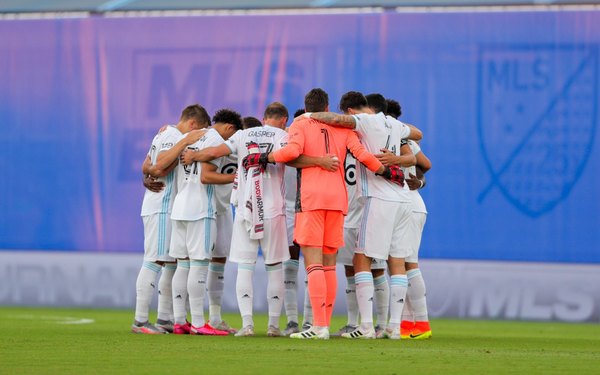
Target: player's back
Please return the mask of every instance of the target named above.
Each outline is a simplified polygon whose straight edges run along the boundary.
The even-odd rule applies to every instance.
[[[269,152],[277,150],[283,147],[287,144],[288,138],[287,132],[282,129],[267,125],[260,127],[255,127],[236,132],[232,137],[228,139],[225,143],[232,151],[232,156],[237,156],[238,164],[238,186],[236,192],[238,206],[244,203],[240,196],[246,187],[247,179],[242,163],[243,159],[248,155],[248,144],[253,143],[258,144],[261,152]],[[264,202],[264,213],[266,219],[285,214],[285,189],[284,172],[285,166],[281,164],[269,164],[262,175],[263,179],[263,196],[267,198]]]
[[[409,135],[410,129],[402,123],[396,120],[386,116],[382,113],[376,114],[364,114],[354,115],[356,122],[356,130],[359,135],[364,146],[368,151],[374,154],[380,153],[382,149],[387,149],[396,155],[400,155],[401,141]],[[359,187],[361,191],[361,195],[367,197],[376,197],[384,200],[410,202],[409,190],[407,186],[402,187],[396,184],[376,176],[361,165],[359,168],[360,172],[359,176]]]
[[[157,179],[165,184],[165,188],[158,192],[153,192],[147,189],[145,191],[141,212],[141,216],[150,215],[156,213],[170,213],[173,205],[174,198],[177,192],[175,180],[175,169],[163,177]],[[160,152],[170,149],[183,135],[175,126],[169,125],[163,131],[156,134],[153,139],[151,147],[148,154],[150,158],[152,165],[156,164],[157,159]]]
[[[344,166],[341,162],[337,171],[331,172],[318,167],[301,168],[296,211],[324,210],[331,210],[347,212],[348,202],[345,180]],[[347,149],[348,139],[352,131],[348,129],[332,127],[320,122],[310,119],[300,119],[291,125],[289,142],[302,142],[303,155],[320,157],[330,154],[335,155],[341,161],[345,160]]]

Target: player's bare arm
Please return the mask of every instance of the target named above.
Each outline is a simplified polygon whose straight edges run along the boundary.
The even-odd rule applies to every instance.
[[[325,170],[333,172],[337,171],[339,167],[340,163],[338,158],[334,155],[327,155],[322,157],[318,157],[302,155],[300,157],[292,161],[286,163],[286,165],[296,168],[319,167]]]
[[[233,183],[236,174],[222,174],[217,172],[217,167],[213,164],[205,162],[202,162],[201,174],[200,175],[200,180],[202,184],[215,184],[219,185]]]
[[[306,117],[325,123],[329,125],[337,127],[341,127],[353,129],[356,127],[356,119],[351,115],[347,115],[330,112],[317,112],[313,113],[306,113],[305,116]]]
[[[180,162],[185,165],[189,165],[195,161],[203,162],[207,162],[216,159],[220,157],[226,156],[231,154],[231,150],[225,144],[221,144],[218,146],[210,147],[195,151],[189,149],[185,149],[180,158]]]
[[[164,170],[175,161],[177,161],[179,157],[186,147],[198,141],[205,134],[207,130],[202,129],[200,130],[193,130],[189,132],[186,136],[169,149],[159,153],[157,160],[154,166],[159,170]]]
[[[406,144],[401,147],[401,155],[397,155],[389,150],[385,149],[381,149],[382,154],[376,154],[377,159],[385,166],[395,165],[403,167],[408,167],[416,165],[417,161],[415,156],[409,146]]]

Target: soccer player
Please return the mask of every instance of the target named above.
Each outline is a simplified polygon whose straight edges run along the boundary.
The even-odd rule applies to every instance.
[[[289,336],[300,339],[329,339],[329,324],[336,296],[337,283],[335,269],[337,249],[343,245],[343,224],[348,202],[343,167],[339,166],[335,172],[330,172],[317,168],[306,168],[301,171],[297,200],[294,238],[299,245],[304,256],[307,273],[309,295],[313,309],[314,325],[309,329]],[[285,162],[296,159],[300,154],[315,156],[329,154],[336,155],[339,160],[345,160],[347,148],[372,171],[381,175],[386,179],[402,183],[403,177],[399,168],[385,167],[372,155],[365,150],[355,133],[346,129],[334,128],[320,122],[306,118],[295,121],[289,130],[290,136],[288,145],[280,150],[269,153],[253,154],[246,157],[244,163],[246,169],[259,166],[263,168],[270,162]],[[321,89],[313,89],[305,97],[305,108],[307,112],[328,110],[328,94]]]
[[[238,132],[222,145],[184,154],[184,162],[197,161],[206,161],[229,155],[238,156],[238,184],[236,201],[237,203],[230,257],[231,261],[238,263],[238,271],[236,285],[236,293],[243,324],[236,336],[254,336],[253,305],[253,276],[259,245],[262,249],[268,277],[267,291],[269,316],[267,335],[273,337],[281,336],[279,322],[283,301],[284,290],[282,262],[289,259],[287,243],[284,190],[284,165],[266,165],[260,182],[254,174],[244,173],[247,169],[242,169],[242,162],[249,153],[249,148],[257,146],[263,151],[276,150],[286,145],[288,136],[284,129],[287,121],[287,109],[280,103],[276,102],[271,104],[265,109],[264,126],[251,128]],[[337,169],[339,163],[330,157],[317,157],[298,161],[297,167],[318,165],[330,169]],[[246,216],[248,205],[253,209]],[[253,188],[258,187],[258,193],[253,192]],[[255,223],[254,212],[258,216]]]
[[[360,186],[365,206],[353,262],[355,274],[356,292],[362,324],[353,332],[341,334],[346,338],[376,338],[376,333],[373,324],[373,310],[374,284],[371,269],[372,258],[386,260],[391,277],[391,293],[390,319],[385,336],[396,339],[400,339],[400,320],[408,283],[404,261],[409,252],[405,242],[410,216],[410,199],[408,188],[380,179],[374,174],[360,167]],[[368,97],[368,106],[374,114],[370,114],[365,107],[356,115],[340,115],[332,113],[313,113],[310,117],[334,125],[355,128],[368,151],[376,153],[383,149],[389,150],[396,155],[400,153],[401,140],[405,138],[419,139],[423,136],[420,131],[414,127],[405,125],[396,120],[386,118],[384,112],[386,108],[385,98],[377,93]]]
[[[136,285],[136,305],[135,320],[132,326],[132,332],[149,334],[169,332],[173,330],[171,283],[175,267],[174,259],[168,255],[171,232],[171,225],[170,216],[175,193],[174,189],[175,167],[178,156],[184,148],[198,140],[203,132],[196,129],[207,127],[210,123],[210,119],[205,109],[196,104],[187,107],[183,110],[179,121],[176,126],[169,125],[155,136],[143,166],[145,181],[152,175],[156,189],[146,189],[144,196],[141,212],[144,225],[144,261],[137,278]],[[153,325],[148,322],[149,310],[157,275],[163,265],[161,276],[158,283],[158,315],[157,324]]]
[[[358,305],[356,297],[356,287],[354,278],[353,257],[355,252],[363,209],[363,201],[356,187],[357,181],[356,159],[349,153],[345,161],[345,176],[349,199],[348,212],[344,224],[344,246],[340,249],[337,260],[344,265],[347,283],[346,292],[346,297],[348,320],[346,326],[342,327],[334,336],[338,336],[354,331],[358,326]],[[371,267],[374,284],[374,301],[377,314],[377,323],[375,327],[376,335],[382,335],[387,323],[389,308],[389,284],[385,274],[386,264],[385,260],[373,259]],[[367,105],[366,99],[360,92],[350,91],[340,98],[339,109],[345,114],[357,114],[363,111],[371,112]],[[403,155],[397,157],[401,160],[396,165],[413,165],[415,160],[407,145],[403,149]],[[388,152],[376,155],[385,166],[394,163],[383,163],[390,151],[384,150]]]
[[[255,127],[259,127],[263,125],[262,124],[260,120],[254,117],[249,116],[247,117],[242,118],[243,130]]]
[[[215,188],[215,184],[231,184],[234,179],[234,174],[220,174],[217,169],[221,166],[221,159],[205,163],[195,162],[188,165],[180,164],[177,168],[177,185],[178,191],[174,201],[171,216],[173,223],[173,231],[171,242],[170,255],[177,259],[177,267],[173,280],[174,333],[186,333],[204,335],[227,335],[229,332],[216,329],[206,322],[203,308],[206,289],[209,260],[214,256],[217,214],[218,209]],[[242,127],[241,116],[236,112],[227,109],[223,109],[216,112],[212,119],[214,124],[200,140],[188,147],[193,150],[220,145]],[[192,320],[190,327],[186,321],[186,308],[185,303],[188,293]]]
[[[408,144],[416,158],[416,166],[404,169],[407,184],[410,189],[412,201],[412,215],[410,223],[411,227],[409,234],[409,244],[411,248],[411,253],[406,259],[407,276],[409,281],[406,299],[401,322],[401,338],[422,339],[430,338],[432,334],[428,318],[426,299],[426,286],[418,264],[418,256],[422,233],[426,221],[427,213],[425,204],[418,191],[425,186],[425,179],[423,174],[431,168],[431,162],[422,151],[418,143],[409,139]],[[397,119],[402,114],[400,104],[393,100],[388,100],[387,115]]]

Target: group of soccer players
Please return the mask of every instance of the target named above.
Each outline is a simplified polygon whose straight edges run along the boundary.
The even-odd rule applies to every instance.
[[[217,111],[211,120],[206,110],[198,104],[185,107],[177,125],[164,126],[154,138],[143,167],[145,193],[142,209],[145,256],[136,284],[136,309],[132,332],[149,334],[172,333],[177,334],[254,336],[253,305],[253,274],[260,247],[267,271],[268,337],[288,336],[299,339],[327,339],[337,290],[336,262],[344,265],[347,280],[346,295],[349,322],[332,336],[351,338],[430,338],[431,334],[427,313],[424,281],[418,267],[418,253],[427,211],[418,190],[426,185],[424,175],[432,165],[418,145],[423,133],[415,127],[396,120],[402,114],[399,104],[378,94],[365,95],[354,91],[343,94],[339,104],[340,114],[330,112],[327,92],[317,88],[306,93],[304,109],[296,112],[292,125],[286,129],[289,118],[287,107],[277,102],[267,105],[262,122],[227,109]],[[221,317],[225,264],[228,259],[237,264],[236,295],[243,326],[238,330],[231,328]],[[307,288],[304,305],[304,320],[301,327],[298,320],[297,285],[300,251],[304,258]],[[149,323],[149,309],[159,272],[158,291],[158,314],[156,324]],[[283,306],[288,320],[286,328],[281,330],[278,323]],[[209,318],[205,319],[204,302],[208,294]],[[374,308],[377,314],[376,326],[373,317]]]

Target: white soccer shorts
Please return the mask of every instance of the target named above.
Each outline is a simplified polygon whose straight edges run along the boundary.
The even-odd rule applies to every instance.
[[[217,232],[215,246],[213,254],[213,257],[221,258],[225,258],[229,257],[230,252],[233,228],[233,217],[232,212],[230,207],[227,211],[221,214],[217,214],[216,219],[216,224]]]
[[[291,211],[286,209],[286,217],[287,229],[288,247],[290,247],[294,245],[294,238],[295,216],[295,212],[296,211],[292,210]]]
[[[172,227],[169,213],[157,213],[142,217],[144,228],[144,261],[153,262],[159,261],[174,262],[173,258],[169,256],[169,247],[171,240]]]
[[[282,262],[290,259],[286,223],[286,216],[282,215],[269,219],[264,219],[264,236],[261,240],[250,239],[249,232],[246,228],[246,224],[241,215],[237,215],[234,219],[232,241],[230,255],[230,261],[238,263],[252,264],[256,262],[258,255],[259,245],[262,249],[265,264],[272,264]]]
[[[411,249],[410,255],[405,258],[406,262],[414,263],[418,263],[419,256],[419,252],[423,229],[426,221],[427,215],[426,213],[418,212],[412,212],[410,222],[410,229],[408,235],[408,242]]]
[[[189,258],[192,260],[210,260],[213,254],[216,237],[216,219],[206,218],[194,221],[188,221],[172,220],[173,228],[169,255],[175,258]]]
[[[359,228],[348,228],[344,227],[344,246],[339,249],[337,256],[337,262],[345,266],[353,266],[353,259],[357,245]],[[377,259],[373,258],[371,266],[372,270],[382,269],[386,269],[387,265],[386,260]]]
[[[371,258],[383,260],[387,260],[389,256],[397,258],[404,258],[411,254],[411,247],[408,242],[408,233],[410,230],[410,220],[412,212],[411,203],[407,202],[402,202],[386,201],[372,197],[368,197],[365,201],[364,210],[358,237],[357,253],[362,253]]]

